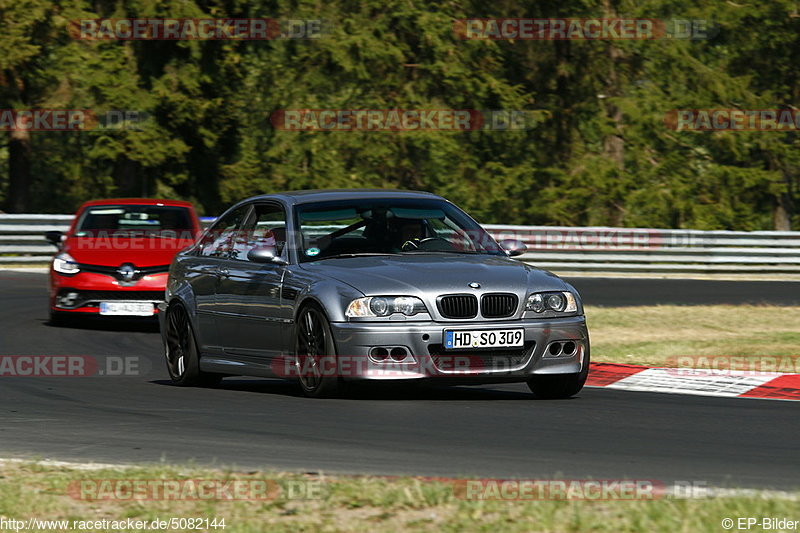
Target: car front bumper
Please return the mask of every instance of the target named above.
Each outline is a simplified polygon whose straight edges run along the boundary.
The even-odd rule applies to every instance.
[[[589,338],[584,315],[564,318],[535,320],[488,321],[464,323],[427,322],[423,323],[411,322],[386,323],[364,322],[331,323],[337,354],[339,374],[346,378],[379,380],[384,379],[420,379],[434,377],[448,378],[477,377],[522,380],[534,374],[573,374],[581,372],[589,358]],[[524,348],[473,349],[444,350],[444,331],[499,330],[524,328]],[[373,357],[375,348],[404,348],[408,354],[401,363],[388,358],[381,361]],[[550,354],[550,346],[555,343],[563,344],[572,342],[575,346],[573,353]]]
[[[162,273],[145,276],[136,282],[131,284],[122,283],[112,277],[102,274],[83,272],[70,276],[65,276],[50,270],[50,307],[53,312],[68,313],[99,314],[99,303],[105,301],[119,301],[152,302],[154,306],[154,313],[158,312],[155,306],[164,300],[164,295],[168,274]]]

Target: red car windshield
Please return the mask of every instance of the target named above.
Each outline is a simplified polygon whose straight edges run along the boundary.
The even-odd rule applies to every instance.
[[[165,237],[193,239],[193,228],[189,209],[184,207],[151,205],[105,205],[89,207],[85,210],[76,226],[75,237],[96,237],[101,235],[130,236],[146,234],[157,234]]]

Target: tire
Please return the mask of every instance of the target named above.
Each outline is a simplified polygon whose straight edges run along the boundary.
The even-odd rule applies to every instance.
[[[308,397],[315,398],[329,398],[338,397],[343,390],[341,377],[338,377],[336,351],[332,333],[328,320],[320,308],[314,305],[309,305],[301,309],[296,324],[295,359],[294,363],[297,373],[297,380],[303,394]]]
[[[220,375],[201,371],[199,365],[199,355],[194,333],[187,313],[184,307],[178,303],[169,307],[167,311],[165,349],[165,358],[168,372],[171,380],[177,385],[186,386],[212,387],[218,385],[222,379]]]
[[[49,325],[56,327],[62,327],[70,324],[75,318],[67,313],[55,311],[51,309],[49,312]]]
[[[535,375],[528,379],[527,383],[535,398],[540,399],[566,399],[576,395],[581,391],[584,386],[588,376],[590,359],[589,342],[587,338],[585,347],[582,367],[581,372],[574,374],[544,375]]]

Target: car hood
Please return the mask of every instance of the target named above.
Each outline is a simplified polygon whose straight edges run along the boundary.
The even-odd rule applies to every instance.
[[[424,295],[467,292],[472,290],[468,284],[475,282],[479,283],[481,292],[505,291],[523,294],[528,290],[546,291],[553,290],[568,290],[568,286],[554,274],[530,266],[524,263],[500,256],[438,254],[432,255],[371,256],[323,260],[318,262],[303,263],[302,268],[314,273],[331,277],[347,284],[368,295]]]
[[[65,243],[63,250],[81,264],[116,267],[124,263],[131,263],[136,266],[147,267],[169,265],[177,252],[190,245],[195,241],[186,239],[172,239],[153,237],[113,238],[99,238],[71,237]]]

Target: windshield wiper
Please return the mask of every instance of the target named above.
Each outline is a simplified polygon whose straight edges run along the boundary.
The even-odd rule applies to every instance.
[[[410,250],[402,252],[404,254],[436,254],[440,253],[453,254],[460,254],[481,255],[488,254],[488,252],[475,251],[471,251],[441,250]]]
[[[319,260],[339,258],[349,258],[356,257],[377,256],[400,255],[399,253],[391,252],[363,252],[359,253],[344,253],[327,256],[318,258],[314,258],[314,260]]]
[[[188,239],[192,240],[195,238],[192,236],[186,236],[171,234],[158,233],[154,233],[147,236],[155,236],[159,238],[166,239],[173,239],[177,240],[184,239]]]

